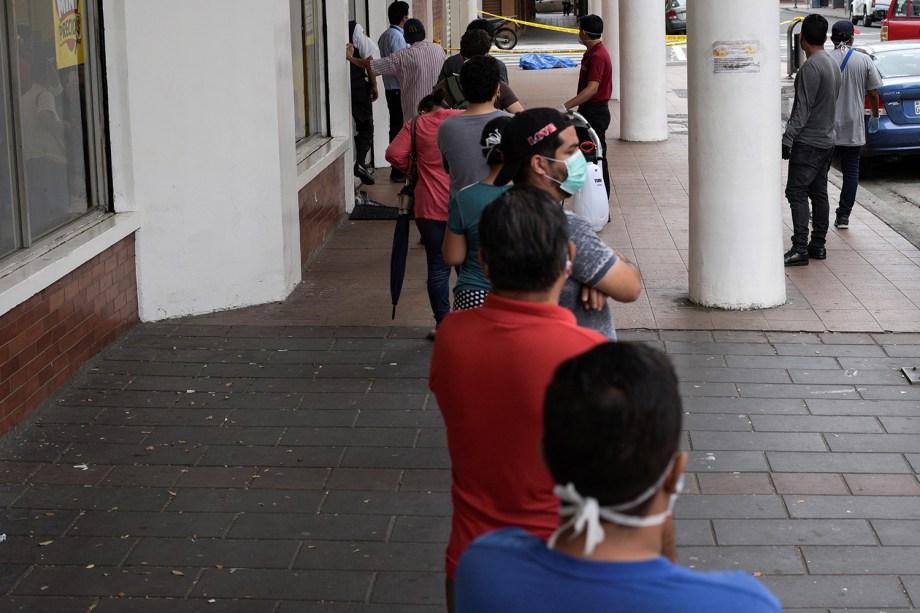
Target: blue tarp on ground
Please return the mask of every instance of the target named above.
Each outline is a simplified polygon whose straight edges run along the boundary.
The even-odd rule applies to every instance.
[[[522,55],[519,62],[519,66],[523,69],[528,70],[536,70],[552,68],[559,68],[574,67],[578,64],[574,60],[562,58],[547,54],[532,53]]]

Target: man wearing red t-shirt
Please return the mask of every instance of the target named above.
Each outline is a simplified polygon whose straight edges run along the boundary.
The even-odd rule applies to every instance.
[[[430,384],[444,418],[452,469],[452,527],[446,558],[448,606],[452,605],[452,584],[456,566],[465,547],[478,536],[501,527],[518,526],[539,537],[547,539],[559,525],[559,502],[553,493],[554,482],[540,458],[539,443],[543,433],[542,416],[545,391],[558,364],[607,340],[599,333],[577,326],[573,312],[558,305],[559,295],[570,270],[575,248],[568,238],[568,221],[561,207],[545,191],[529,186],[515,186],[484,209],[479,226],[482,266],[493,287],[483,307],[449,313],[440,326],[431,361]]]
[[[601,17],[592,14],[579,18],[579,41],[587,47],[582,59],[578,85],[578,94],[563,104],[566,110],[578,107],[578,111],[596,132],[602,147],[601,165],[607,196],[610,197],[610,183],[607,156],[606,133],[611,119],[609,106],[612,90],[612,64],[609,54],[601,40],[604,25]]]

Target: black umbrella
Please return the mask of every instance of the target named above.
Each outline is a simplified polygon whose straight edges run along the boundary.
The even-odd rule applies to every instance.
[[[400,192],[398,198],[398,212],[394,232],[390,264],[390,286],[393,309],[391,319],[395,319],[396,306],[400,296],[405,274],[407,260],[412,202],[412,187],[406,186]]]

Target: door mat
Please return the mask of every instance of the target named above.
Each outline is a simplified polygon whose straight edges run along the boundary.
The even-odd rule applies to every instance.
[[[349,217],[350,220],[396,220],[398,213],[398,208],[394,206],[388,206],[373,200],[368,197],[366,192],[361,191],[356,194],[355,202],[355,206]]]

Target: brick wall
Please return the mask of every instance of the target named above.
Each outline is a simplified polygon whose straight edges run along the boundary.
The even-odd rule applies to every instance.
[[[302,269],[341,222],[346,214],[342,197],[345,178],[344,167],[344,158],[340,158],[325,169],[298,193],[300,226],[301,262]]]
[[[446,0],[434,0],[432,4],[432,23],[430,40],[440,39],[442,43],[446,43],[448,39],[445,20],[446,14]]]
[[[0,317],[0,433],[5,432],[27,415],[77,371],[79,367],[138,322],[134,235],[130,235],[44,290]]]

